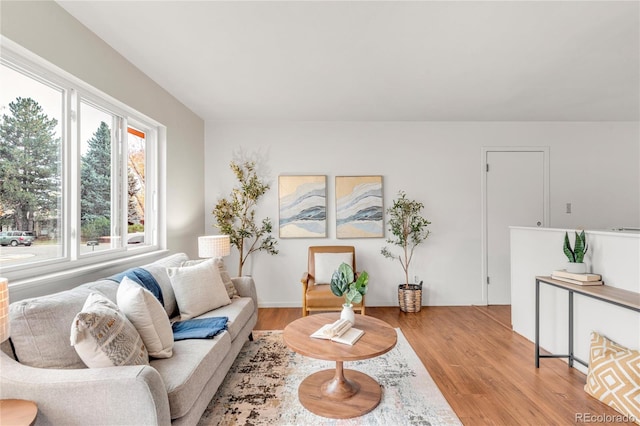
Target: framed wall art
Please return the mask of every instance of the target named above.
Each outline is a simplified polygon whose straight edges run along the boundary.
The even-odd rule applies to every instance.
[[[379,238],[384,237],[384,220],[382,176],[336,176],[335,181],[336,207],[336,238]]]
[[[327,236],[326,215],[326,175],[302,176],[296,176],[280,175],[279,180],[279,238],[321,238]]]

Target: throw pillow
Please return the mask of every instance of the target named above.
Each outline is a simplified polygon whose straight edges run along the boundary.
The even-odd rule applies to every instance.
[[[157,358],[168,358],[172,356],[172,351],[174,343],[172,328],[166,312],[164,308],[157,298],[148,290],[142,287],[128,277],[125,276],[118,287],[117,296],[117,302],[118,306],[135,327],[142,339],[147,349],[149,356]]]
[[[81,311],[75,317],[71,327],[71,344],[87,367],[93,368],[130,365],[149,364],[147,350],[137,330],[115,304],[105,297],[97,293],[90,293]]]
[[[230,304],[231,302],[221,278],[217,267],[213,259],[210,259],[195,265],[170,268],[167,271],[171,280],[171,284],[174,291],[177,303],[182,320],[192,318],[222,306]]]
[[[239,295],[233,283],[224,263],[223,259],[215,259],[214,261],[219,271],[222,280],[226,289],[229,298],[238,297]],[[207,260],[187,260],[180,266],[191,266],[202,263]]]
[[[236,289],[226,268],[224,261],[221,259],[214,259],[217,266],[222,280],[224,284],[227,291],[229,297],[231,298],[235,297],[239,295]]]
[[[585,391],[590,395],[608,405],[640,425],[640,350],[631,350],[610,340],[596,332],[591,332],[590,359],[589,368],[585,387]]]
[[[314,278],[316,284],[327,284],[331,282],[332,275],[338,268],[340,264],[345,263],[352,265],[353,261],[352,253],[316,253],[314,256],[314,262],[315,274]]]

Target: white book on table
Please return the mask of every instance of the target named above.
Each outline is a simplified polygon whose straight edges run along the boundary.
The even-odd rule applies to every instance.
[[[364,333],[364,330],[353,328],[350,322],[346,320],[340,319],[333,323],[324,325],[310,336],[314,338],[324,339],[343,344],[352,345],[356,343]]]

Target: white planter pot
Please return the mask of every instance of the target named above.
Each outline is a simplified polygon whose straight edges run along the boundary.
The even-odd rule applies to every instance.
[[[582,274],[583,273],[587,273],[587,267],[586,263],[580,263],[568,262],[566,265],[566,271],[572,273],[578,273]]]
[[[352,304],[342,304],[343,308],[341,312],[340,318],[342,319],[346,319],[348,321],[353,325],[355,325],[355,315]]]

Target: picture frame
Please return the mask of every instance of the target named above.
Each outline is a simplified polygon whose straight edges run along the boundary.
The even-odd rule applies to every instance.
[[[380,174],[370,176],[336,176],[335,181],[336,213],[336,238],[340,239],[353,238],[384,238],[383,178]]]
[[[327,180],[326,175],[280,175],[278,180],[279,220],[279,238],[323,238],[327,236],[327,202]]]

